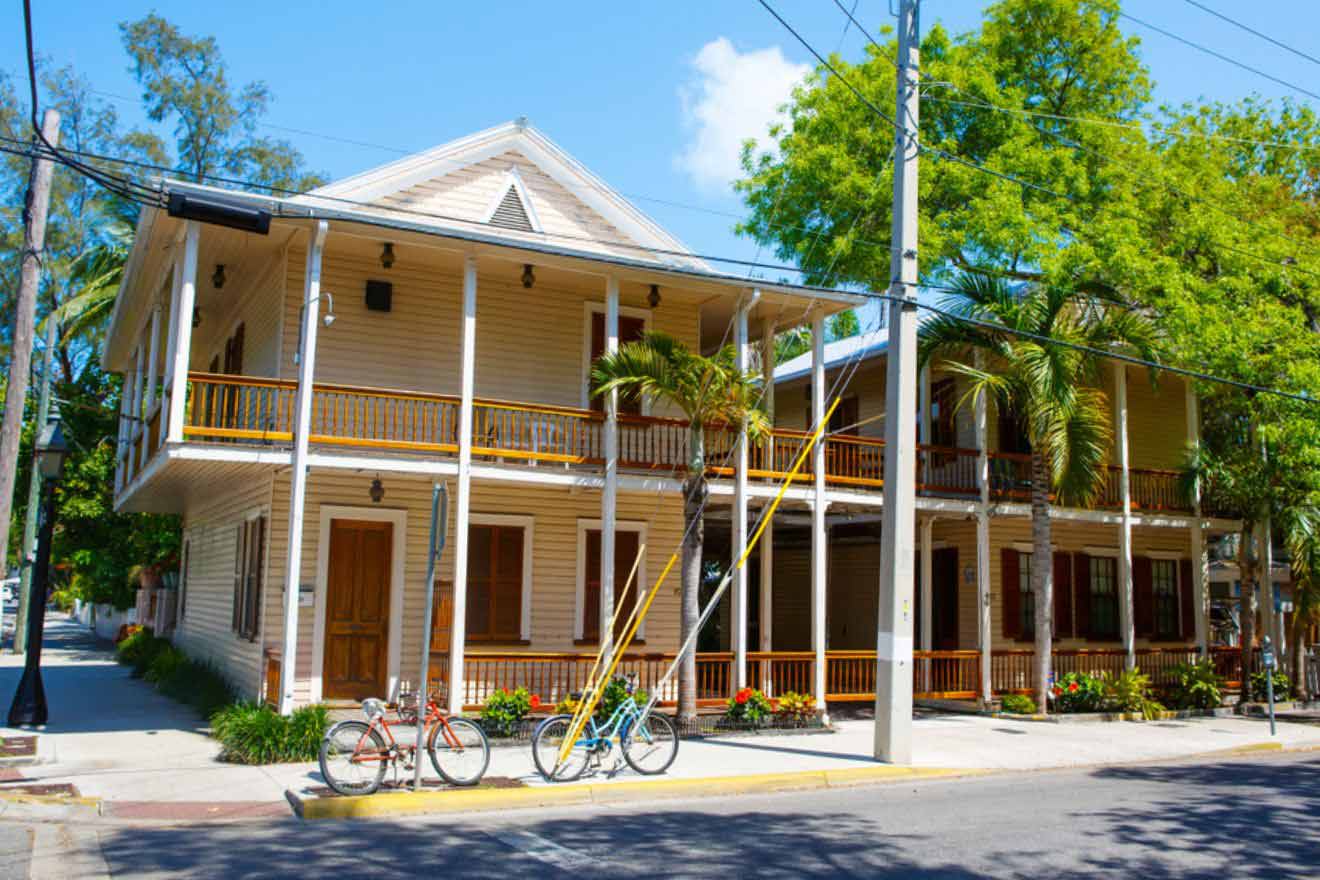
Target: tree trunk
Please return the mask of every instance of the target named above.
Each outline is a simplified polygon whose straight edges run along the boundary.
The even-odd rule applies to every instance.
[[[700,611],[699,595],[704,539],[704,520],[703,513],[707,490],[704,468],[704,429],[694,422],[690,430],[688,474],[684,484],[684,517],[685,529],[681,551],[681,595],[680,644],[685,645],[692,639],[691,647],[681,659],[679,671],[678,718],[681,727],[696,723],[696,632]]]
[[[1238,551],[1238,562],[1240,585],[1239,629],[1241,678],[1241,702],[1249,702],[1252,696],[1251,674],[1254,670],[1253,665],[1254,654],[1257,563],[1257,557],[1253,549],[1255,523],[1243,522]]]
[[[1307,688],[1306,671],[1306,649],[1305,640],[1307,633],[1306,621],[1298,609],[1297,595],[1294,595],[1294,609],[1288,641],[1288,665],[1295,695],[1298,699],[1311,699]]]
[[[1047,712],[1052,662],[1052,611],[1053,603],[1051,527],[1049,494],[1052,482],[1049,466],[1040,452],[1033,451],[1031,458],[1032,490],[1031,497],[1032,533],[1033,554],[1031,568],[1031,587],[1034,598],[1035,660],[1035,676],[1036,700],[1040,712]],[[1014,589],[1017,585],[1004,585],[1002,589]]]

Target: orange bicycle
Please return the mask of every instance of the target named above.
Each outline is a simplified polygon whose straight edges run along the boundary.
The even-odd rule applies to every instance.
[[[353,720],[340,722],[327,731],[320,750],[320,771],[327,785],[338,794],[351,796],[372,794],[379,789],[388,765],[411,770],[418,757],[411,741],[417,722],[417,699],[403,695],[397,706],[390,706],[380,699],[369,698],[361,706],[367,721]],[[470,786],[478,783],[486,771],[489,760],[489,743],[481,727],[469,719],[449,716],[428,698],[425,731],[426,748],[435,771],[452,786]],[[391,727],[405,725],[410,729],[403,744],[394,738]]]

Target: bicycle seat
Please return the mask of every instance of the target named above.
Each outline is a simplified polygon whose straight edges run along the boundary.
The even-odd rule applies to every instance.
[[[574,691],[569,694],[569,699],[576,701],[581,701],[583,697],[583,691]]]

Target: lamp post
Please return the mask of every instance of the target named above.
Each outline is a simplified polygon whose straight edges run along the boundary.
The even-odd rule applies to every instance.
[[[37,543],[36,559],[28,601],[26,660],[23,674],[9,711],[8,726],[43,726],[47,721],[47,707],[40,669],[46,599],[48,587],[55,505],[55,486],[61,476],[68,450],[57,412],[52,412],[51,417],[43,427],[34,446],[34,466],[42,476],[42,511]]]

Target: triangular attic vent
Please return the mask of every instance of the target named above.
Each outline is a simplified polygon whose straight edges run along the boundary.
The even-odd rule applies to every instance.
[[[534,232],[534,226],[523,203],[516,186],[511,184],[491,216],[489,222],[493,225],[524,232]]]

